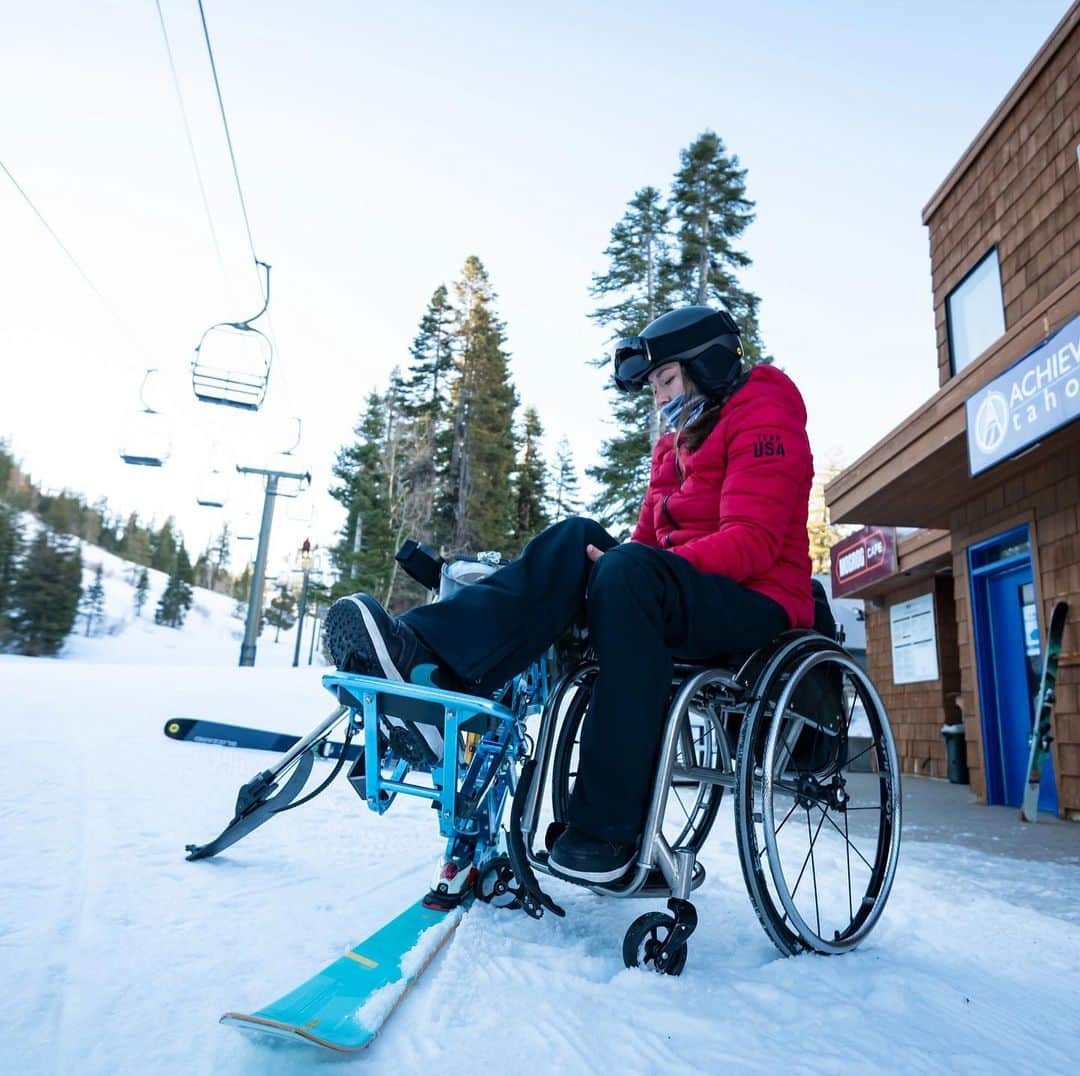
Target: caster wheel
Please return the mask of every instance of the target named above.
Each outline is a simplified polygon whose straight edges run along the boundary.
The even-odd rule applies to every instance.
[[[482,870],[475,884],[475,892],[478,900],[500,908],[516,909],[523,906],[514,887],[515,876],[508,856],[497,856],[488,862]]]
[[[664,967],[658,966],[656,957],[675,924],[675,918],[663,912],[651,912],[641,916],[630,925],[624,938],[623,957],[626,967],[643,967],[662,974],[679,975],[685,967],[687,959],[687,948],[685,944],[676,949]]]

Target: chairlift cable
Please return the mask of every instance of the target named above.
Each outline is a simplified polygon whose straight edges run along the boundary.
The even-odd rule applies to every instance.
[[[160,0],[155,1],[169,64],[172,79],[181,115],[185,133],[195,173],[218,263],[223,275],[227,276],[221,251],[191,131],[188,117],[180,85]]]
[[[251,230],[250,223],[239,175],[237,163],[226,114],[202,0],[197,0],[212,74],[235,181],[250,248],[261,290],[263,280],[259,274],[260,261],[256,253]]]
[[[40,211],[4,163],[0,160],[0,168],[7,176],[30,208],[90,289],[112,315],[117,316],[105,298]]]

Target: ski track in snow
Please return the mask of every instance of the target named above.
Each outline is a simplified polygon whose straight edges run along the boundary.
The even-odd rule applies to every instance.
[[[434,814],[425,802],[400,798],[382,818],[368,811],[342,777],[313,802],[278,817],[214,859],[192,864],[182,858],[185,843],[207,841],[229,821],[237,788],[274,758],[271,754],[168,741],[160,731],[165,718],[183,713],[303,733],[333,707],[314,670],[109,665],[0,657],[7,765],[0,814],[0,1071],[21,1074],[318,1074],[336,1060],[298,1045],[250,1038],[215,1023],[225,1009],[253,1010],[290,989],[374,930],[424,890],[442,846]],[[1080,993],[1080,868],[996,858],[944,844],[904,844],[894,891],[883,919],[862,949],[842,957],[781,959],[761,930],[744,890],[727,802],[702,857],[710,874],[694,898],[701,919],[681,978],[662,977],[622,967],[621,940],[630,921],[663,901],[601,899],[579,888],[544,879],[568,916],[532,921],[521,913],[476,906],[369,1050],[344,1062],[365,1073],[438,1072],[450,1076],[519,1069],[537,1073],[902,1072],[1022,1073],[1074,1072],[1080,1028],[1075,999]],[[312,779],[330,772],[320,761]]]

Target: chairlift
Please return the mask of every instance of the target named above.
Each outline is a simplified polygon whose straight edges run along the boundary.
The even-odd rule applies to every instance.
[[[273,453],[267,464],[267,470],[279,472],[275,493],[278,497],[293,500],[299,498],[310,489],[311,481],[310,471],[301,462],[295,451],[301,442],[302,434],[302,420],[294,415],[291,420],[296,424],[292,440],[288,447]]]
[[[270,265],[256,261],[265,270],[266,278],[263,308],[255,315],[245,321],[216,323],[204,332],[196,348],[191,368],[194,394],[199,401],[234,407],[242,410],[257,411],[264,401],[273,357],[273,349],[269,338],[252,324],[268,309]]]
[[[202,477],[196,492],[196,502],[200,507],[223,508],[227,501],[227,476],[219,470],[213,470]]]
[[[253,508],[244,511],[237,522],[235,528],[234,539],[241,542],[254,541],[258,538],[261,525],[261,520],[258,513]]]
[[[294,500],[300,497],[310,489],[311,483],[311,473],[306,471],[295,476],[283,474],[279,476],[275,493],[276,497]]]
[[[146,371],[139,392],[142,408],[130,419],[121,442],[120,455],[125,463],[135,466],[162,467],[171,454],[171,433],[167,418],[150,406],[146,399],[147,384],[157,369],[151,368]]]
[[[310,482],[301,494],[290,500],[286,510],[287,517],[291,522],[309,525],[313,523],[315,515],[314,498],[310,490]]]
[[[227,503],[229,487],[229,476],[222,466],[216,444],[211,449],[207,470],[201,475],[196,490],[196,502],[199,506],[213,508],[222,508]]]

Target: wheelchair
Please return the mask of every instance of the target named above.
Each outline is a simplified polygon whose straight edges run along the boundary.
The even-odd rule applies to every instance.
[[[837,955],[858,946],[879,919],[890,892],[899,854],[902,803],[898,757],[884,707],[868,676],[837,641],[813,630],[788,631],[734,667],[677,663],[652,795],[634,868],[618,882],[588,886],[602,896],[668,898],[669,913],[649,912],[636,919],[625,934],[624,963],[676,975],[686,965],[686,942],[698,920],[689,895],[703,883],[706,871],[699,857],[718,816],[725,791],[733,797],[737,848],[748,895],[766,934],[785,957],[808,951]],[[531,869],[552,874],[546,855],[565,823],[576,769],[577,746],[598,666],[584,662],[558,683],[545,710],[537,740],[535,762],[549,783],[553,818],[540,849],[535,844],[543,783],[531,787],[523,812],[522,835]]]
[[[838,640],[824,592],[816,585],[817,630],[789,630],[760,650],[707,664],[676,662],[651,797],[635,862],[622,878],[608,884],[577,883],[604,897],[667,899],[667,912],[649,911],[631,922],[623,941],[624,964],[670,975],[682,973],[698,915],[690,897],[706,878],[700,855],[718,816],[725,791],[733,797],[737,848],[749,899],[766,934],[783,955],[844,953],[863,941],[883,913],[896,870],[901,832],[901,790],[898,757],[885,709],[869,678]],[[204,846],[188,846],[189,860],[213,855],[280,811],[297,806],[327,787],[344,765],[355,735],[362,746],[347,776],[359,796],[380,815],[402,794],[430,800],[451,859],[478,872],[469,899],[522,910],[534,918],[565,913],[543,889],[537,875],[559,876],[549,862],[549,849],[567,823],[581,731],[599,668],[586,651],[556,676],[551,653],[527,668],[491,699],[337,671],[322,677],[339,706],[276,765],[241,788],[235,817],[218,838]],[[298,798],[329,734],[345,721],[345,745],[331,775],[310,794]],[[468,584],[499,565],[497,557],[441,565],[442,590]],[[434,589],[440,573],[409,571]],[[544,810],[552,819],[539,835]]]

